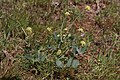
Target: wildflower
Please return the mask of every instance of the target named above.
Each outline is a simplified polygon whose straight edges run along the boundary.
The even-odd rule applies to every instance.
[[[60,48],[57,52],[57,55],[60,55],[62,52]]]
[[[81,28],[79,28],[78,31],[83,32],[85,31]]]
[[[90,9],[91,11],[91,7],[87,5],[85,8],[85,9],[89,11]]]
[[[86,45],[86,42],[84,41],[80,41],[81,45],[84,46]]]
[[[31,27],[27,27],[26,30],[26,31],[28,34],[28,35],[32,34],[32,28]]]
[[[69,12],[65,12],[65,15],[68,16],[71,14]]]
[[[47,29],[50,33],[52,30],[49,26]]]

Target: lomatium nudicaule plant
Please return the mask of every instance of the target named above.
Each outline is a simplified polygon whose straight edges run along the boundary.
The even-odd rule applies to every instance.
[[[0,72],[0,80],[120,80],[119,69],[120,53],[120,43],[119,45],[120,40],[119,36],[120,28],[120,4],[119,0],[0,0],[0,64],[1,67]]]

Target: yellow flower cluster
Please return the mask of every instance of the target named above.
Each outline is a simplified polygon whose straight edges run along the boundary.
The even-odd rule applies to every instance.
[[[85,31],[81,28],[79,28],[78,31],[83,32]]]
[[[60,55],[62,52],[60,48],[57,52],[57,55]]]
[[[91,11],[91,7],[87,5],[86,7],[85,5],[85,9],[89,11],[90,9]]]
[[[68,16],[71,14],[69,12],[65,12],[65,15]]]
[[[27,27],[26,30],[27,34],[30,35],[32,34],[32,28],[31,27]]]
[[[80,41],[80,44],[83,46],[87,45],[86,44],[86,42],[84,41]]]
[[[47,29],[50,33],[52,30],[49,26]]]

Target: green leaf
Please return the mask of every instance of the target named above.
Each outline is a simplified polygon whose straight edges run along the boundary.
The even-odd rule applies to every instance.
[[[76,46],[72,46],[73,50],[72,51],[73,54],[75,55],[77,51],[76,48]]]
[[[76,46],[76,50],[79,54],[80,53],[80,49],[77,47]]]
[[[79,64],[79,60],[73,60],[72,65],[73,68],[77,68],[80,63]]]
[[[42,62],[45,61],[45,58],[47,56],[42,53],[40,53],[39,50],[37,54],[34,54],[35,61],[37,62],[41,62],[42,60]]]
[[[81,48],[80,53],[83,53],[87,50],[87,46],[83,46],[85,47]]]
[[[43,55],[42,54],[41,60],[42,62],[45,61],[45,57],[47,56]]]
[[[64,65],[63,64],[58,58],[56,61],[56,63],[57,67],[62,68],[63,68]]]
[[[68,67],[70,67],[72,63],[73,57],[71,57],[68,61],[66,65]]]
[[[29,60],[33,60],[34,59],[32,55],[28,54],[27,54],[22,57]]]

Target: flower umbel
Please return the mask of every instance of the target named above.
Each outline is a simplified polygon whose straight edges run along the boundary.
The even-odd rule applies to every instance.
[[[83,32],[85,31],[81,28],[79,28],[78,31]]]
[[[80,41],[81,45],[84,46],[86,45],[86,42],[84,41]]]
[[[57,52],[57,55],[60,55],[62,52],[60,48]]]
[[[69,12],[65,12],[65,15],[68,16],[71,14]]]
[[[32,28],[31,27],[27,27],[26,30],[26,31],[28,34],[28,35],[32,34]]]
[[[87,5],[85,8],[85,9],[89,11],[90,9],[91,11],[91,7]]]
[[[52,30],[49,26],[47,29],[50,33]]]

